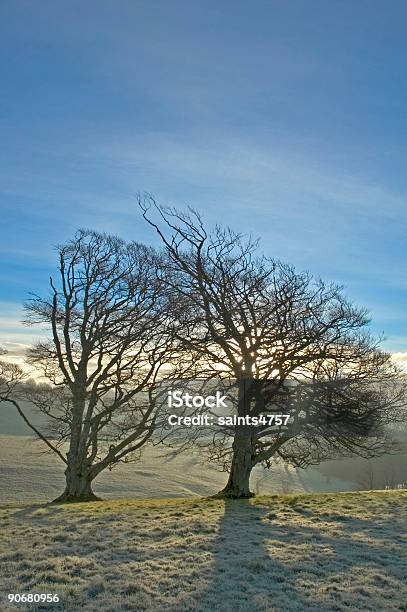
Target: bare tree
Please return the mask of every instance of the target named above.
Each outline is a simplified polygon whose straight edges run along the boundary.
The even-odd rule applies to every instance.
[[[318,463],[324,459],[354,454],[369,457],[388,451],[393,445],[385,432],[384,425],[398,416],[403,404],[401,387],[396,384],[398,373],[390,358],[366,330],[369,322],[366,311],[355,307],[343,296],[341,287],[323,282],[307,273],[299,273],[291,266],[258,255],[257,244],[228,229],[217,227],[211,232],[206,230],[199,215],[191,210],[186,213],[157,205],[150,196],[139,200],[145,220],[158,232],[167,254],[164,282],[179,310],[173,313],[183,334],[177,337],[187,351],[193,351],[201,357],[195,363],[201,379],[214,377],[235,382],[238,424],[220,428],[212,434],[210,456],[229,470],[229,479],[221,494],[232,497],[251,497],[249,481],[252,468],[260,462],[268,466],[277,459],[301,467]],[[255,425],[249,424],[246,417],[260,417],[268,406],[290,411],[292,424],[289,428],[270,426],[267,420]]]
[[[156,385],[176,371],[176,352],[169,332],[168,309],[161,291],[157,273],[158,259],[153,251],[137,243],[127,244],[115,237],[90,231],[79,231],[73,240],[58,248],[59,265],[57,279],[50,278],[50,294],[46,297],[33,296],[25,306],[28,325],[45,324],[51,334],[50,340],[39,342],[29,353],[28,360],[42,375],[48,383],[29,387],[28,397],[47,418],[49,424],[46,432],[39,432],[32,424],[28,423],[65,465],[66,489],[57,501],[76,501],[97,499],[92,491],[92,481],[103,470],[130,459],[152,438],[158,415]],[[2,399],[13,403],[27,422],[21,407],[12,396],[14,381],[20,373],[15,372]],[[173,367],[162,368],[169,361]]]
[[[12,404],[26,424],[35,434],[36,436],[44,442],[48,449],[56,454],[64,461],[65,460],[55,444],[44,435],[27,417],[21,406],[21,399],[26,398],[26,385],[30,386],[30,381],[27,381],[27,375],[19,365],[3,361],[0,361],[0,402],[6,402]]]
[[[357,474],[356,479],[357,483],[362,487],[362,490],[373,490],[375,487],[375,473],[374,466],[371,461],[367,461],[361,468]]]

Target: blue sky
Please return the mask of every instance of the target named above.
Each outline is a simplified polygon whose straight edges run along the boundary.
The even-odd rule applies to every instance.
[[[136,192],[151,191],[160,203],[195,206],[209,223],[221,222],[260,237],[263,251],[345,285],[348,296],[371,311],[374,332],[385,332],[387,349],[407,357],[406,301],[407,87],[407,4],[403,1],[345,0],[163,1],[92,0],[63,2],[4,0],[1,7],[0,32],[1,89],[0,104],[1,157],[0,174],[1,237],[0,246],[0,343],[30,344],[36,332],[19,327],[19,306],[30,291],[44,292],[54,261],[53,245],[69,238],[81,226],[117,233],[124,237],[154,242],[155,238],[141,221],[135,202]]]

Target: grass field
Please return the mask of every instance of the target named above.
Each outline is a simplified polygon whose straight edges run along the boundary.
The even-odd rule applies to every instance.
[[[199,611],[285,611],[386,610],[407,610],[407,492],[369,492],[258,497],[251,500],[229,501],[207,498],[161,500],[113,501],[61,506],[31,505],[11,505],[0,508],[1,536],[1,610],[30,609],[104,611],[134,610]],[[45,607],[9,606],[6,594],[10,593],[59,593],[61,603]]]

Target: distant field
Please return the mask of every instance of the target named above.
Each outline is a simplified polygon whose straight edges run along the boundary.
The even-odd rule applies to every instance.
[[[218,471],[201,456],[184,454],[171,458],[163,456],[165,452],[163,447],[147,449],[139,462],[120,466],[109,472],[102,473],[95,483],[94,490],[104,498],[154,498],[203,496],[214,494],[224,486],[227,474]],[[44,454],[44,446],[30,438],[21,436],[0,436],[0,503],[51,501],[62,492],[64,484],[63,464],[49,453]],[[265,494],[280,492],[302,492],[346,490],[354,488],[354,483],[334,478],[328,480],[316,470],[298,471],[280,468],[269,471],[258,467],[252,477],[252,487],[256,493]]]
[[[1,507],[0,561],[2,565],[0,584],[0,609],[5,612],[18,609],[7,604],[6,593],[58,593],[61,602],[41,609],[116,612],[124,610],[225,612],[314,611],[328,612],[349,610],[393,612],[407,609],[407,492],[372,492],[259,497],[248,501],[225,501],[213,499],[113,501],[65,506],[15,505]],[[32,612],[42,608],[31,606]]]

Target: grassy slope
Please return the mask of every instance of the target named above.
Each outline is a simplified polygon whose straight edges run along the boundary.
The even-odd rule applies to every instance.
[[[1,537],[0,610],[11,610],[4,598],[7,592],[59,592],[63,604],[58,608],[55,604],[47,609],[112,611],[125,610],[203,610],[207,611],[306,610],[407,610],[407,492],[366,492],[262,497],[247,501],[226,501],[213,499],[112,501],[89,504],[58,506],[3,506],[0,510]]]
[[[225,486],[227,474],[220,471],[203,456],[193,453],[181,453],[171,458],[165,455],[169,450],[158,446],[146,448],[140,460],[135,463],[121,464],[111,471],[103,471],[94,483],[94,491],[104,499],[115,499],[132,498],[152,499],[172,498],[213,495]],[[64,465],[54,456],[43,452],[45,447],[29,438],[6,436],[0,436],[0,504],[29,503],[47,502],[59,496],[64,486]],[[352,482],[333,478],[329,481],[315,469],[296,471],[288,466],[276,465],[270,470],[257,466],[251,476],[251,488],[258,494],[319,492],[348,491],[353,489]]]

